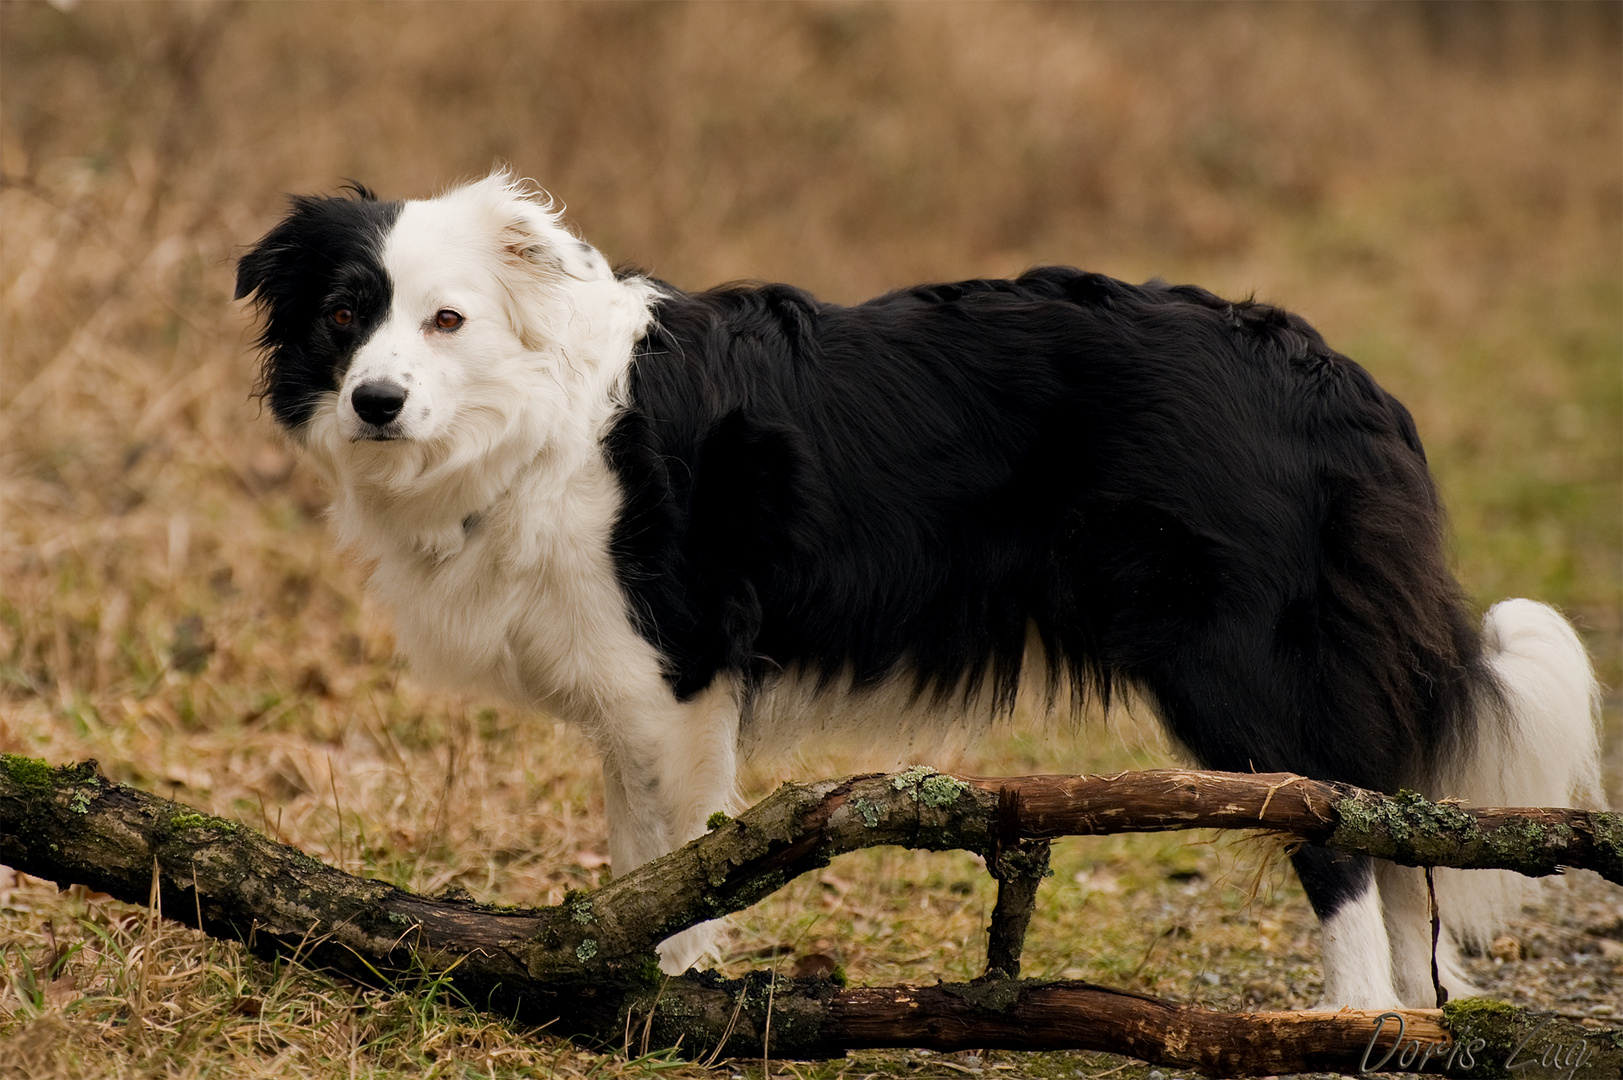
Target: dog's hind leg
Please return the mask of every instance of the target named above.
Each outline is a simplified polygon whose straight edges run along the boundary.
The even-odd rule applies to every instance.
[[[1395,987],[1390,944],[1379,891],[1371,860],[1309,845],[1292,854],[1292,862],[1321,926],[1321,949],[1324,971],[1324,991],[1317,1009],[1364,1008],[1389,1008],[1401,1002]]]
[[[1497,692],[1485,688],[1476,695],[1474,730],[1438,755],[1423,790],[1433,798],[1459,798],[1474,806],[1605,806],[1599,767],[1598,690],[1584,645],[1570,624],[1554,609],[1525,599],[1497,603],[1483,620],[1484,656]],[[1537,900],[1541,883],[1508,871],[1438,869],[1434,887],[1443,927],[1437,942],[1438,978],[1452,997],[1468,996],[1474,991],[1459,960],[1455,943],[1484,948],[1524,903]],[[1422,870],[1386,865],[1378,873],[1398,983],[1407,1004],[1432,1005],[1430,905]]]
[[[1423,870],[1382,862],[1377,865],[1376,875],[1393,958],[1394,977],[1404,1005],[1415,1008],[1429,1008],[1436,1005],[1436,988],[1431,977],[1431,963],[1434,954],[1431,933],[1432,908]],[[1451,999],[1478,995],[1464,967],[1453,935],[1446,923],[1440,929],[1435,948],[1438,981]]]
[[[739,711],[732,685],[719,681],[689,703],[671,701],[668,708],[646,710],[623,726],[604,758],[605,795],[610,831],[610,856],[614,872],[621,875],[672,850],[703,833],[708,819],[717,810],[732,812],[736,806],[737,742]],[[661,969],[677,975],[712,951],[721,925],[719,921],[697,925],[664,941],[659,948]]]
[[[1207,768],[1247,772],[1289,771],[1317,778],[1370,783],[1368,774],[1360,771],[1359,754],[1367,762],[1377,757],[1368,737],[1358,737],[1320,696],[1313,665],[1276,648],[1272,623],[1244,620],[1230,613],[1228,618],[1187,623],[1176,648],[1140,668],[1140,675],[1169,731]],[[1320,1008],[1389,1008],[1399,1003],[1380,892],[1369,859],[1305,845],[1291,857],[1312,908],[1321,921],[1325,986]]]

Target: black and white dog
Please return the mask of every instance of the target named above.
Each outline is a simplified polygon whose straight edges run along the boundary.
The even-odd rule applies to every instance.
[[[543,202],[501,172],[425,201],[306,197],[239,262],[237,289],[263,312],[264,390],[274,415],[330,482],[338,539],[376,562],[371,584],[419,673],[488,690],[578,724],[602,751],[614,868],[622,873],[698,835],[712,811],[732,806],[739,754],[845,725],[872,736],[1005,713],[1024,684],[1052,707],[1117,690],[1139,695],[1197,762],[1216,769],[1296,772],[1391,791],[1401,786],[1490,804],[1553,805],[1599,798],[1593,676],[1581,641],[1552,608],[1508,600],[1476,620],[1444,563],[1441,512],[1410,414],[1297,316],[1185,286],[1133,285],[1068,268],[902,290],[851,308],[825,304],[787,285],[738,286],[692,295],[637,273],[616,273]],[[1428,906],[1415,873],[1306,846],[1292,860],[1324,928],[1327,1005],[1431,1004]],[[1441,901],[1456,937],[1481,933],[1481,874]],[[709,946],[702,926],[661,947],[666,970],[683,970]],[[1464,981],[1445,947],[1444,979]]]

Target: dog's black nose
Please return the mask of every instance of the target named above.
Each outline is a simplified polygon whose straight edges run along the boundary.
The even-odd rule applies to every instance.
[[[359,418],[369,424],[380,426],[388,424],[397,418],[402,409],[408,393],[406,389],[392,382],[376,381],[360,385],[352,393],[352,404]]]

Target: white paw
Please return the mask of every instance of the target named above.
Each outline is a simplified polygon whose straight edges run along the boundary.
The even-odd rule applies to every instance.
[[[1348,1010],[1362,1012],[1375,1012],[1408,1007],[1394,995],[1390,998],[1381,999],[1340,1000],[1325,996],[1304,1011],[1333,1013]]]
[[[715,959],[717,944],[723,924],[720,919],[699,924],[668,938],[657,947],[660,968],[665,974],[673,976],[681,975],[702,959]]]
[[[1308,1011],[1323,1012],[1337,1012],[1347,1009],[1359,1011],[1383,1011],[1395,1008],[1405,1008],[1406,1004],[1402,997],[1390,984],[1384,985],[1374,984],[1361,980],[1341,980],[1339,984],[1333,977],[1327,977],[1323,995],[1317,1003],[1309,1007]],[[1431,1007],[1429,1002],[1425,1006],[1414,1007]]]

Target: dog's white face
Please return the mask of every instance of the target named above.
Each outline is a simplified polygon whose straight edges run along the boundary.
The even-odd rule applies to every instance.
[[[583,282],[611,278],[607,264],[595,250],[570,236],[536,204],[522,200],[490,200],[489,180],[439,199],[406,203],[383,243],[379,262],[392,287],[392,299],[382,320],[359,348],[338,386],[332,419],[337,437],[350,442],[403,440],[431,443],[459,432],[495,436],[509,421],[517,391],[539,374],[547,344],[557,337],[544,303],[546,292],[570,280]]]
[[[368,198],[296,199],[294,212],[240,262],[238,296],[253,295],[266,314],[266,393],[276,417],[327,474],[335,489],[334,517],[342,540],[353,541],[373,522],[440,554],[456,549],[458,522],[498,495],[519,468],[551,447],[580,451],[590,445],[647,314],[645,287],[617,281],[603,256],[567,231],[550,208],[500,173],[429,200],[384,204]]]

